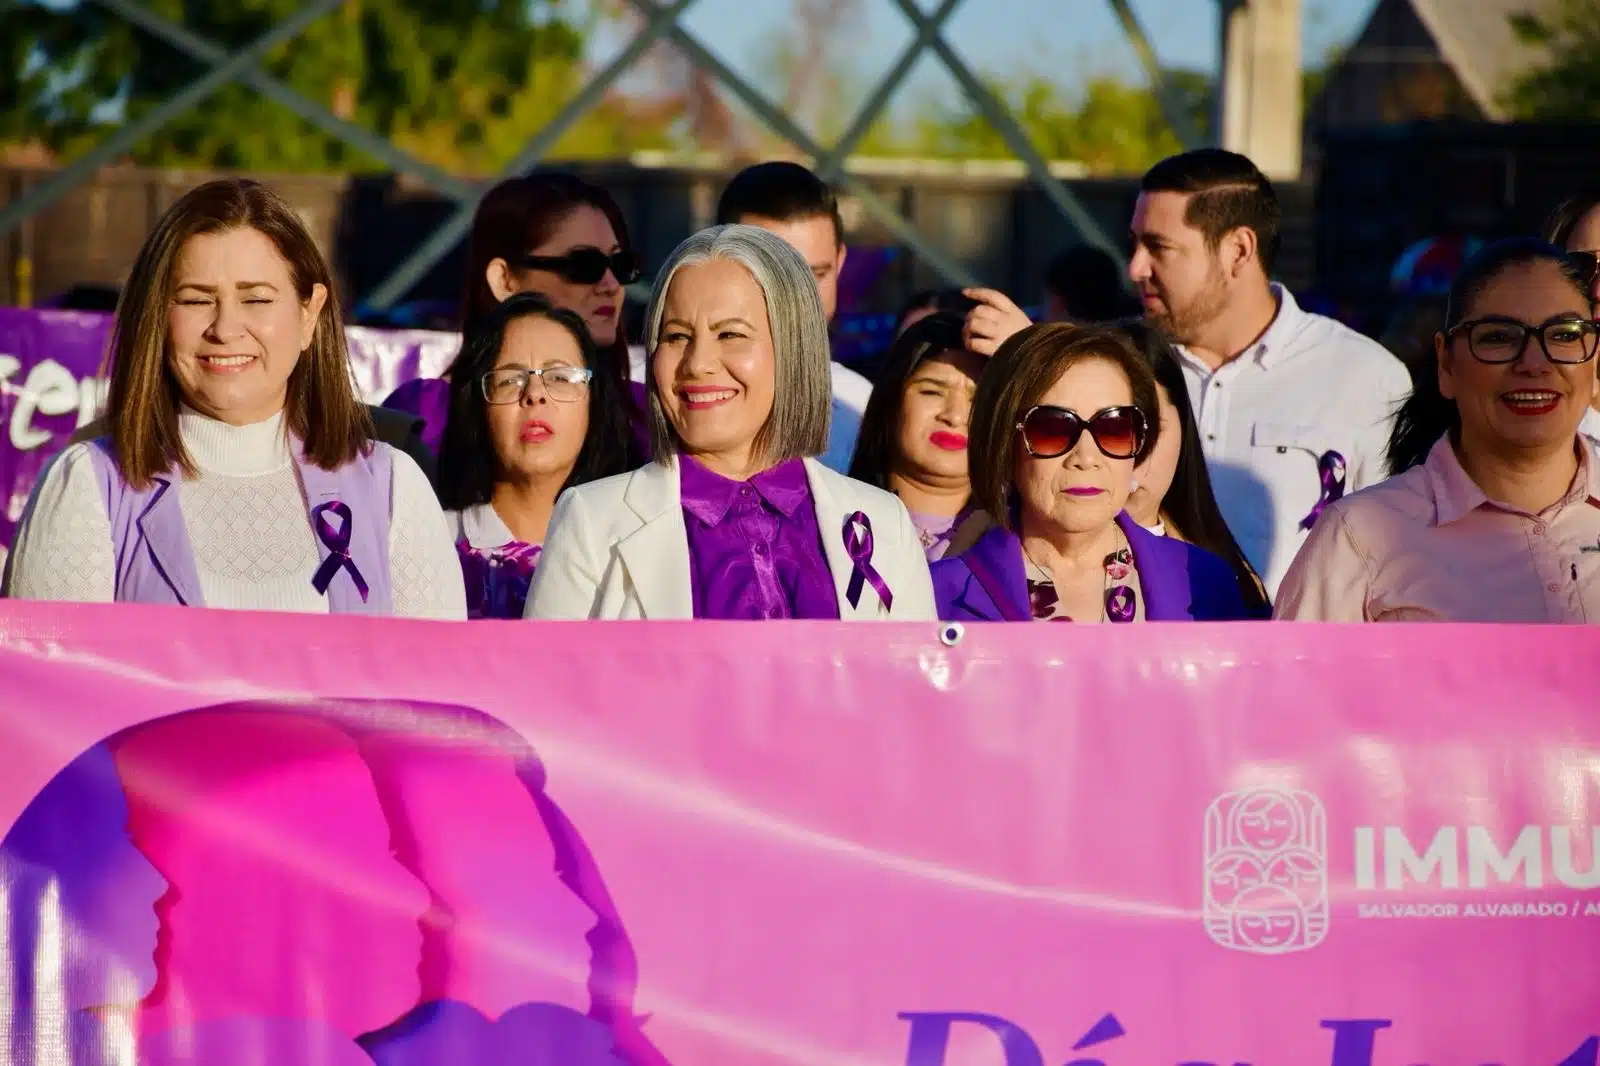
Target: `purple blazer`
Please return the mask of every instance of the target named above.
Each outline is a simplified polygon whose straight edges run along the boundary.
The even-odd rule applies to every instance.
[[[1236,576],[1221,558],[1183,541],[1150,533],[1123,512],[1115,519],[1127,538],[1137,568],[1147,621],[1227,621],[1248,619]],[[941,621],[1032,621],[1020,538],[997,523],[966,551],[934,562],[930,568]]]

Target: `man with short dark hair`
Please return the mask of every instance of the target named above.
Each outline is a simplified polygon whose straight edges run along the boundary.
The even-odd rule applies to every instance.
[[[1302,310],[1286,288],[1270,280],[1282,220],[1273,185],[1247,157],[1219,149],[1201,149],[1165,159],[1144,175],[1131,226],[1134,248],[1128,269],[1149,318],[1175,336],[1219,505],[1242,549],[1273,593],[1324,503],[1387,477],[1385,452],[1393,414],[1410,390],[1409,375],[1400,362],[1378,344],[1331,319]]]
[[[757,226],[783,238],[802,255],[816,280],[825,315],[831,324],[837,310],[838,282],[846,257],[843,225],[834,191],[807,167],[789,161],[771,161],[750,166],[732,178],[719,199],[716,215],[717,224],[739,223]],[[867,379],[836,362],[832,366],[835,395],[828,451],[819,459],[838,472],[847,472],[871,385]]]
[[[807,167],[788,161],[770,161],[748,167],[732,178],[719,199],[716,218],[717,224],[740,223],[758,226],[783,238],[803,256],[817,281],[825,313],[831,323],[837,309],[838,280],[846,257],[843,225],[834,191]]]

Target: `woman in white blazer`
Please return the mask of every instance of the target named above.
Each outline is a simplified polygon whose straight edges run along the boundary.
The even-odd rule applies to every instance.
[[[700,231],[678,246],[658,276],[646,318],[647,384],[655,461],[639,470],[569,489],[558,500],[524,614],[531,619],[937,619],[931,581],[917,532],[898,497],[829,470],[813,458],[827,448],[831,393],[827,328],[815,282],[803,258],[782,239],[752,226],[727,225]]]

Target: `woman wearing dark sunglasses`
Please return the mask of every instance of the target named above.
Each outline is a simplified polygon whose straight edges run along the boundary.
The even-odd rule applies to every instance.
[[[609,351],[618,379],[619,397],[642,448],[648,445],[642,386],[630,383],[628,349],[621,325],[625,286],[639,279],[640,270],[620,207],[606,190],[563,172],[546,172],[505,180],[492,188],[478,205],[468,243],[462,326],[465,332],[503,301],[516,293],[533,292],[579,317],[596,345]],[[438,382],[415,382],[401,387],[384,405],[404,409],[423,418],[435,445],[442,431],[449,390]]]
[[[1138,486],[1127,503],[1128,514],[1151,532],[1188,541],[1223,559],[1235,573],[1246,608],[1253,617],[1270,618],[1271,608],[1262,581],[1238,545],[1216,502],[1183,370],[1169,337],[1144,319],[1129,319],[1114,323],[1135,344],[1154,373],[1159,409],[1159,434],[1134,473]]]
[[[1419,378],[1415,392],[1397,414],[1388,452],[1391,478],[1323,509],[1280,587],[1274,613],[1284,619],[1321,621],[1600,622],[1600,454],[1578,426],[1598,393],[1595,354],[1600,341],[1587,266],[1557,246],[1523,237],[1486,246],[1465,265],[1452,284],[1445,327],[1435,339],[1437,374]]]
[[[451,379],[451,409],[440,452],[438,490],[448,514],[465,578],[469,618],[521,618],[557,495],[568,487],[628,471],[643,462],[629,431],[609,350],[596,346],[582,319],[535,293],[518,293],[476,317],[467,330]]]
[[[931,567],[941,618],[952,621],[1074,621],[1082,623],[1187,620],[1234,620],[1248,617],[1235,575],[1221,559],[1191,544],[1150,533],[1123,510],[1134,487],[1134,469],[1158,438],[1156,385],[1151,370],[1123,331],[1057,323],[1029,326],[1003,343],[982,377],[974,401],[969,450],[973,502],[983,514],[963,524],[948,555]]]

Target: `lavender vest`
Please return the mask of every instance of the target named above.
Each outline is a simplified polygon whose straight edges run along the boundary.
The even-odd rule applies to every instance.
[[[380,445],[331,473],[305,461],[295,446],[296,466],[307,499],[311,524],[317,539],[320,564],[314,583],[320,584],[332,613],[392,614],[388,543],[391,514],[392,458],[387,447]],[[180,475],[170,473],[156,477],[149,488],[136,491],[123,480],[107,438],[90,443],[90,454],[99,479],[111,527],[115,560],[115,600],[122,602],[205,606],[192,549],[174,485]]]

